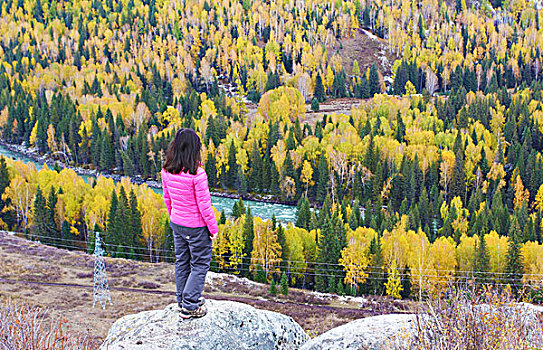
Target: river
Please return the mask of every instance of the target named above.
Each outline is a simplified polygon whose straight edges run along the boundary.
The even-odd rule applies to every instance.
[[[244,200],[244,203],[250,207],[253,215],[265,219],[271,219],[274,213],[278,221],[286,223],[295,221],[296,207],[287,205],[262,202],[248,200]],[[235,199],[216,196],[211,196],[212,204],[219,212],[224,210],[227,215],[231,214]],[[42,168],[43,164],[35,161],[21,153],[10,151],[0,144],[0,155],[19,160],[25,163],[34,163],[38,170]],[[94,176],[80,175],[86,182]],[[162,194],[162,189],[154,188],[150,187],[156,192]]]

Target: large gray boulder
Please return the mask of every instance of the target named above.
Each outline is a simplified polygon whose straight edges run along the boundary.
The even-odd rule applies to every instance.
[[[399,349],[408,348],[406,344],[410,335],[415,331],[417,323],[416,315],[396,314],[391,314],[359,319],[333,329],[307,342],[300,350],[318,350],[325,349],[330,350],[349,349],[368,350]]]
[[[110,329],[107,337],[99,350],[134,349],[154,350],[159,349],[185,350],[194,349],[212,349],[216,350],[237,349],[289,349],[298,349],[308,340],[308,336],[301,327],[290,317],[270,311],[260,310],[245,304],[228,301],[206,300],[208,313],[204,318],[186,320],[180,319],[177,304],[168,305],[164,310],[148,311],[126,316],[116,321]]]

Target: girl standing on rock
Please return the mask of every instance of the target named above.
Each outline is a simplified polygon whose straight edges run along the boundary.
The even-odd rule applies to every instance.
[[[174,139],[170,144],[167,151],[165,164],[161,172],[164,199],[170,218],[170,224],[173,231],[175,250],[175,278],[178,304],[181,310],[179,315],[185,319],[205,316],[207,312],[202,295],[206,275],[210,267],[212,248],[212,241],[218,232],[218,226],[211,203],[207,174],[201,166],[201,142],[199,136],[191,129],[185,128],[178,131]]]

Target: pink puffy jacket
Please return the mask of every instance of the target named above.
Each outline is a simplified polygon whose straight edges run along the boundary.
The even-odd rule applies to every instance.
[[[164,200],[170,216],[170,220],[176,224],[191,228],[207,226],[212,236],[218,233],[218,226],[211,203],[210,194],[208,184],[208,178],[205,170],[199,167],[195,176],[189,173],[172,174],[163,169],[161,172]]]

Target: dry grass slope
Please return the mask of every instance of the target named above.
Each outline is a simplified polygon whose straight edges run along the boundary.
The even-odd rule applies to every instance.
[[[59,249],[23,239],[0,231],[0,259],[3,267],[0,271],[0,304],[7,302],[8,298],[20,304],[34,305],[46,310],[41,317],[55,322],[62,319],[67,321],[64,325],[66,331],[87,338],[90,347],[97,347],[105,337],[112,323],[122,316],[148,310],[160,309],[175,301],[174,266],[166,263],[152,264],[123,259],[106,258],[106,265],[113,303],[104,310],[98,307],[92,309],[93,257],[81,252]],[[209,279],[205,292],[207,298],[243,302],[258,308],[279,312],[292,317],[311,335],[317,335],[356,319],[385,313],[400,312],[408,308],[408,304],[378,300],[365,301],[334,297],[291,288],[288,298],[269,298],[269,286],[223,274],[210,274],[213,278]]]

